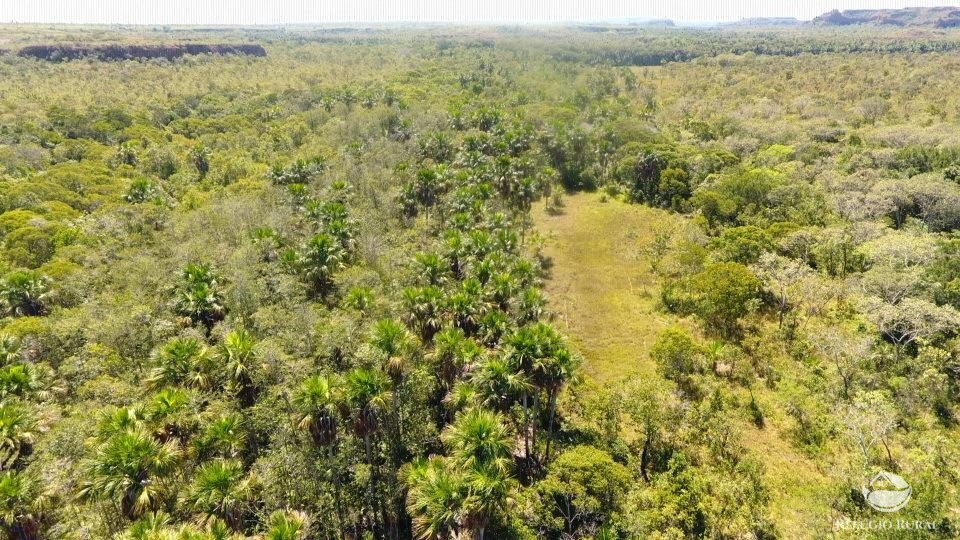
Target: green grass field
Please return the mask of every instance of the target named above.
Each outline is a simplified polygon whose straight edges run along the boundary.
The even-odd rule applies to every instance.
[[[541,207],[533,211],[537,231],[544,237],[543,253],[551,264],[546,290],[559,324],[585,359],[584,368],[589,384],[610,384],[628,377],[659,377],[648,351],[661,331],[672,325],[680,325],[697,333],[692,322],[664,312],[657,307],[659,281],[652,268],[650,245],[659,232],[683,228],[683,218],[665,211],[605,198],[599,194],[584,193],[565,197],[562,214],[550,214]],[[790,425],[776,393],[764,388],[756,388],[755,393],[766,413],[766,427],[758,429],[744,419],[742,423],[743,444],[763,462],[771,495],[770,512],[784,538],[830,537],[831,533],[829,479],[816,463],[798,451],[782,434]]]

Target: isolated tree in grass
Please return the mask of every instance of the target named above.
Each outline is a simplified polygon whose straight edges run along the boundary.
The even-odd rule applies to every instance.
[[[190,263],[184,269],[181,275],[181,281],[176,290],[175,308],[179,314],[189,318],[195,324],[202,324],[209,334],[215,324],[225,318],[226,312],[222,288],[222,280],[208,263]]]
[[[180,454],[174,442],[161,443],[142,430],[116,433],[100,444],[90,465],[87,475],[88,479],[81,485],[79,496],[106,499],[118,504],[121,514],[128,519],[132,520],[159,506],[169,493],[168,477],[179,464]]]
[[[756,308],[762,283],[747,267],[737,263],[727,262],[708,265],[703,271],[665,286],[662,295],[662,299],[667,308],[674,312],[685,313],[692,313],[702,318],[709,328],[725,337],[732,337],[739,330],[739,320]]]
[[[955,333],[960,326],[960,312],[949,306],[939,306],[925,300],[916,298],[905,298],[896,305],[891,305],[877,298],[868,298],[865,302],[865,309],[881,334],[893,345],[898,360],[905,350],[921,339],[929,339],[943,332]]]
[[[871,350],[874,340],[868,337],[856,335],[850,332],[846,332],[836,327],[827,327],[811,330],[809,339],[820,356],[834,366],[841,383],[841,395],[844,400],[850,400],[858,377]]]
[[[775,300],[778,313],[778,324],[782,327],[786,313],[791,309],[792,300],[795,294],[794,287],[813,272],[806,263],[771,253],[763,253],[751,269],[762,282],[764,290],[768,292]]]
[[[12,272],[0,279],[0,310],[12,316],[37,316],[45,314],[48,308],[49,296],[51,290],[52,280],[48,277],[36,271],[25,270]]]

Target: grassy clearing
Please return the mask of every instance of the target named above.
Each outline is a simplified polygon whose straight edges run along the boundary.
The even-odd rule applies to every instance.
[[[695,331],[692,322],[664,313],[657,308],[658,278],[651,270],[650,246],[658,232],[679,228],[684,218],[656,209],[602,198],[600,194],[577,194],[566,198],[562,214],[552,215],[540,208],[533,211],[536,228],[544,238],[543,252],[552,264],[546,289],[560,325],[585,359],[585,373],[592,383],[604,385],[632,376],[658,376],[648,351],[660,332],[671,325],[681,325]],[[830,480],[818,464],[798,451],[784,436],[790,424],[774,391],[759,387],[754,391],[766,414],[766,426],[760,430],[743,421],[743,444],[763,462],[771,495],[770,512],[784,538],[821,537],[830,535]]]
[[[546,285],[552,309],[558,314],[560,325],[586,359],[585,374],[598,383],[611,382],[632,373],[651,376],[655,369],[648,353],[657,335],[678,319],[656,310],[658,283],[651,269],[648,249],[659,228],[679,224],[679,217],[657,209],[610,200],[603,202],[599,194],[578,194],[566,198],[562,214],[552,216],[539,207],[533,214],[537,229],[545,239],[543,252],[552,263],[551,276]]]

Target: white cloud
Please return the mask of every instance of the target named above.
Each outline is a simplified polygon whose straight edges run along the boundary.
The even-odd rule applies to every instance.
[[[791,16],[806,20],[834,8],[845,9],[943,5],[943,0],[924,1],[854,0],[784,2],[764,0],[737,0],[733,1],[689,0],[618,1],[610,0],[418,0],[171,0],[0,0],[0,22],[168,24],[283,24],[290,23],[432,21],[467,22],[479,21],[500,22],[559,22],[631,17],[654,18],[669,18],[679,21],[735,20],[758,16]]]

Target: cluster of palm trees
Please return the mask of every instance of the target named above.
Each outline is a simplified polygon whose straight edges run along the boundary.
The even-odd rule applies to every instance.
[[[317,457],[333,501],[338,531],[352,537],[369,530],[376,537],[397,538],[406,530],[421,538],[483,538],[491,524],[501,523],[518,487],[538,480],[550,460],[557,422],[557,401],[562,388],[574,377],[579,362],[560,334],[545,321],[539,267],[523,253],[524,218],[538,186],[522,144],[510,139],[510,144],[491,142],[488,155],[465,143],[453,163],[421,168],[402,190],[399,202],[409,220],[421,214],[442,240],[432,249],[414,255],[411,265],[412,284],[401,291],[399,311],[372,324],[367,339],[347,373],[326,371],[305,378],[291,395],[297,429]],[[347,217],[336,203],[307,205],[322,228]],[[420,421],[432,418],[433,440],[416,445],[409,433],[423,433]],[[326,251],[343,245],[327,232],[322,248]],[[494,120],[488,138],[508,138]],[[357,488],[360,464],[368,473]]]
[[[40,368],[25,361],[20,341],[0,333],[0,523],[8,532],[10,537],[19,540],[32,540],[38,538],[45,504],[39,479],[26,470],[26,459],[32,452],[38,428],[35,412],[35,403],[45,396],[47,384],[38,373]]]
[[[138,404],[107,410],[100,419],[94,442],[96,448],[88,461],[85,478],[77,492],[79,499],[100,501],[112,505],[122,520],[132,524],[124,538],[239,538],[257,529],[259,479],[249,468],[257,456],[250,443],[245,411],[254,404],[260,388],[256,380],[260,362],[256,349],[257,342],[247,330],[238,327],[228,333],[212,348],[200,337],[174,337],[157,348],[150,359],[152,366],[144,382],[154,393]],[[264,534],[269,538],[300,539],[308,527],[302,516],[282,514],[269,518]],[[173,528],[174,518],[191,521],[193,525]]]

